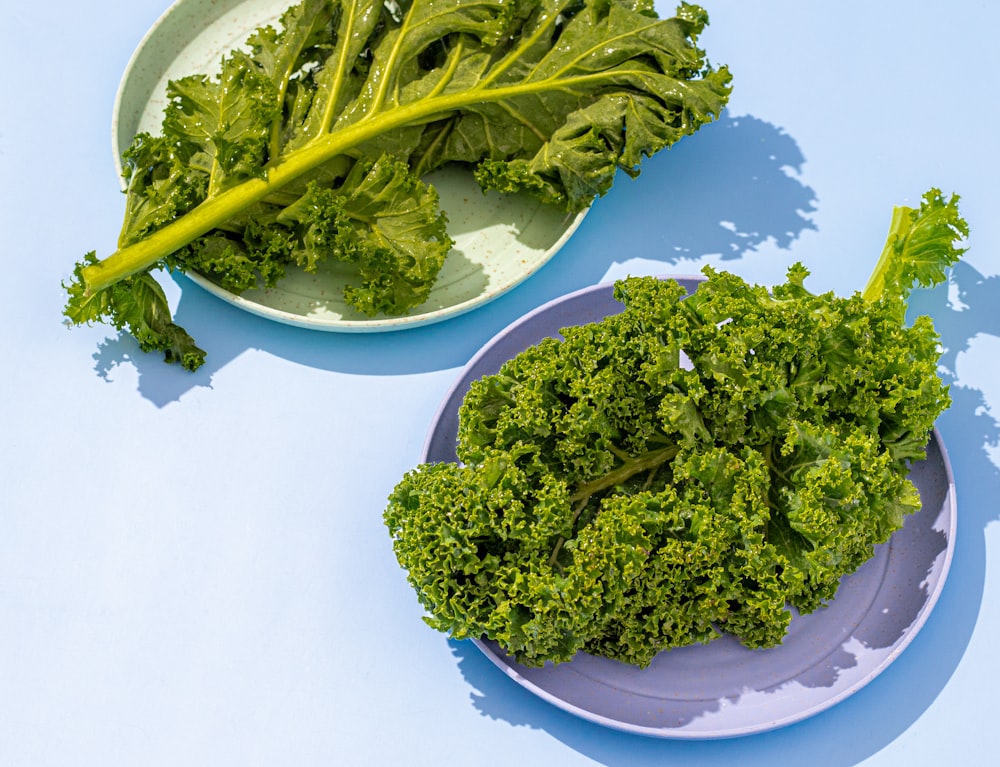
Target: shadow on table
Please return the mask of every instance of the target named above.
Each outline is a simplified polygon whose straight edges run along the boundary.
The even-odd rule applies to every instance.
[[[851,767],[887,746],[922,716],[948,682],[962,658],[975,627],[983,595],[986,564],[984,527],[1000,518],[994,499],[1000,495],[1000,473],[986,450],[1000,443],[1000,424],[991,416],[982,392],[962,384],[956,374],[956,361],[977,334],[1000,335],[1000,317],[994,310],[1000,299],[1000,277],[985,278],[965,263],[954,268],[950,285],[913,294],[911,313],[932,315],[946,351],[942,358],[942,376],[951,382],[952,405],[938,423],[954,471],[958,502],[958,529],[954,557],[945,587],[930,618],[908,648],[877,679],[846,700],[805,721],[778,730],[742,738],[709,741],[663,740],[624,733],[581,720],[533,695],[498,670],[471,642],[449,642],[460,670],[471,686],[471,704],[484,716],[514,725],[544,730],[573,749],[608,767],[641,767],[645,765],[770,766],[786,754],[790,764],[807,751],[814,767]],[[845,652],[842,661],[850,666],[853,656]],[[823,674],[816,684],[825,684],[829,677]]]
[[[372,334],[329,333],[284,326],[234,308],[180,276],[173,278],[180,293],[175,317],[209,353],[206,364],[194,374],[163,364],[157,354],[143,355],[128,335],[106,340],[95,356],[95,372],[111,381],[116,367],[128,363],[138,369],[140,393],[159,407],[169,403],[194,387],[210,387],[213,374],[244,352],[258,350],[316,368],[371,375],[413,373],[461,366],[491,337],[526,312],[551,299],[600,281],[613,264],[632,258],[661,260],[667,268],[684,259],[744,257],[769,242],[785,249],[804,231],[816,228],[809,216],[815,209],[815,194],[797,178],[805,159],[793,139],[776,126],[751,116],[734,117],[726,113],[716,122],[646,161],[638,179],[619,178],[612,193],[598,200],[573,238],[546,266],[520,286],[473,312],[438,324],[401,331]]]

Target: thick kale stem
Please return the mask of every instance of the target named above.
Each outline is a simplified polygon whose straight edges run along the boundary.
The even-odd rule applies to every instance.
[[[103,260],[84,269],[82,275],[88,292],[93,293],[154,265],[163,258],[222,224],[238,211],[263,199],[310,169],[345,152],[355,145],[384,131],[402,126],[420,117],[419,104],[383,112],[378,119],[366,120],[322,136],[301,148],[290,153],[268,168],[266,177],[249,179],[209,198],[187,213],[141,240],[118,250]]]
[[[543,81],[488,89],[479,87],[456,93],[444,94],[391,108],[316,138],[301,148],[290,152],[268,167],[266,177],[250,179],[208,198],[192,210],[141,240],[118,250],[102,260],[83,269],[82,275],[87,294],[93,294],[123,279],[152,267],[168,255],[222,224],[237,212],[262,199],[309,170],[376,136],[407,125],[445,116],[471,105],[505,100],[514,96],[573,86],[573,77],[558,83]],[[583,82],[590,78],[587,74],[574,79]]]
[[[863,299],[869,302],[877,300],[884,290],[886,271],[894,256],[896,249],[896,244],[899,236],[906,231],[905,220],[906,216],[912,212],[910,208],[899,206],[894,208],[888,234],[887,240],[878,260],[862,292]]]

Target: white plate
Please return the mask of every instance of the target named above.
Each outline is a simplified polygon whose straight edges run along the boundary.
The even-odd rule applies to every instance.
[[[842,582],[835,599],[826,607],[808,615],[794,617],[782,645],[768,650],[750,650],[728,635],[705,645],[695,645],[662,652],[645,670],[582,652],[566,663],[530,669],[517,663],[493,642],[475,641],[487,657],[512,679],[541,698],[581,718],[620,730],[662,738],[703,739],[741,736],[777,728],[811,717],[856,693],[886,669],[913,640],[929,616],[944,585],[954,549],[957,514],[954,483],[947,454],[938,432],[932,433],[926,460],[914,464],[909,476],[921,494],[922,506],[865,565]],[[506,328],[485,345],[458,377],[434,418],[421,461],[455,461],[459,408],[472,380],[497,372],[504,361],[548,336],[558,337],[561,328],[596,321],[623,308],[614,298],[611,284],[581,290],[544,305]],[[692,293],[704,278],[676,277],[677,281]]]
[[[343,301],[336,265],[330,265],[313,275],[293,268],[274,289],[247,291],[238,297],[193,271],[187,275],[208,291],[245,310],[287,324],[329,331],[366,332],[407,328],[449,318],[485,304],[521,283],[548,262],[572,235],[587,212],[569,216],[526,195],[484,194],[469,173],[447,168],[427,178],[437,189],[449,221],[449,234],[456,242],[426,302],[407,316],[369,318],[351,308]],[[275,24],[293,0],[177,0],[149,30],[133,54],[120,83],[113,116],[112,140],[115,161],[121,173],[121,155],[137,132],[160,133],[167,81],[194,73],[215,73],[222,55],[239,46],[259,25]]]

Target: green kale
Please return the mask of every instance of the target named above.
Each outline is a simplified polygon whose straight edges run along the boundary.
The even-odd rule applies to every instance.
[[[452,244],[436,193],[422,178],[445,164],[466,164],[485,190],[526,193],[571,212],[582,210],[609,190],[618,171],[636,176],[642,158],[664,149],[721,114],[730,92],[728,70],[710,67],[696,40],[709,20],[702,8],[682,2],[673,18],[657,19],[651,0],[304,0],[284,13],[279,28],[263,27],[223,60],[218,76],[192,75],[170,83],[161,136],[139,134],[125,154],[126,208],[117,251],[100,261],[92,253],[76,266],[64,313],[71,323],[107,322],[134,333],[145,349],[159,349],[194,370],[206,355],[172,319],[162,290],[152,289],[150,272],[162,268],[202,273],[233,293],[277,283],[292,264],[312,271],[326,258],[345,263],[344,300],[364,314],[402,315],[425,301]]]
[[[384,515],[397,557],[427,614],[429,624],[458,638],[491,638],[526,665],[566,661],[582,650],[644,667],[660,651],[732,633],[751,649],[779,645],[791,620],[790,607],[807,614],[835,596],[841,578],[859,568],[921,502],[908,476],[910,462],[921,458],[936,417],[949,405],[948,389],[937,376],[938,337],[928,316],[904,323],[906,300],[913,286],[938,283],[963,251],[954,244],[968,233],[956,204],[931,189],[919,209],[896,208],[888,243],[868,289],[846,298],[806,290],[807,269],[795,264],[784,284],[769,290],[707,267],[705,281],[690,296],[673,280],[629,277],[614,286],[625,311],[594,323],[569,328],[513,357],[496,373],[473,382],[459,409],[458,463],[427,463],[407,472],[392,492]]]

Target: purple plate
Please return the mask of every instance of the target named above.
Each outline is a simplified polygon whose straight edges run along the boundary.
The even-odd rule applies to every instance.
[[[935,429],[928,446],[926,459],[912,466],[910,477],[921,494],[922,507],[861,569],[843,580],[837,595],[828,606],[809,615],[795,615],[783,644],[770,650],[750,650],[728,635],[711,642],[662,652],[645,670],[581,652],[570,662],[536,668],[520,666],[492,641],[474,641],[484,654],[517,683],[560,708],[585,719],[620,730],[663,738],[698,739],[734,737],[775,729],[813,716],[855,693],[888,667],[913,639],[930,614],[944,584],[953,553],[956,522],[955,488],[945,447]],[[553,301],[524,316],[493,338],[467,365],[441,405],[428,436],[422,459],[427,462],[455,461],[459,407],[472,381],[498,371],[503,362],[546,337],[559,337],[560,329],[597,320],[622,310],[609,283],[584,289]],[[696,289],[702,277],[673,277],[691,293]]]

